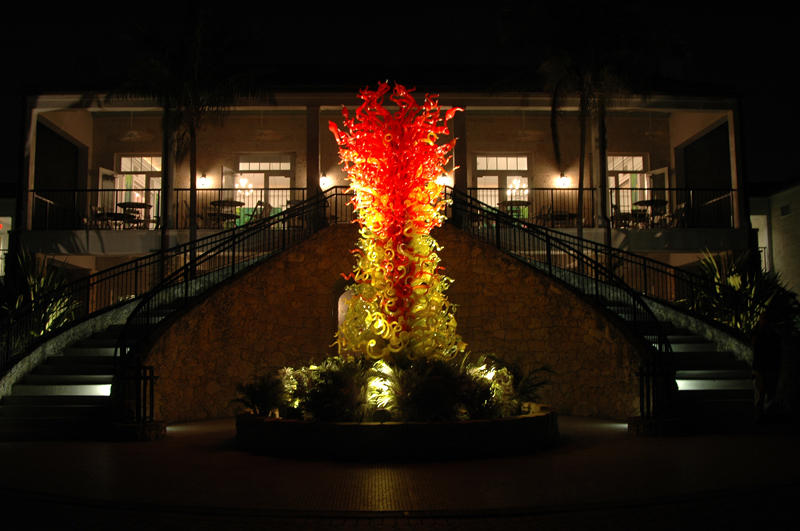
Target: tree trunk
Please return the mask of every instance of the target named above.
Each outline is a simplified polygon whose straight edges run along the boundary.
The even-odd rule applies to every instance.
[[[583,90],[580,96],[579,113],[580,111],[580,149],[578,189],[577,235],[579,239],[583,239],[583,221],[584,199],[583,192],[585,177],[586,134],[588,114],[588,100]]]
[[[160,242],[160,256],[159,277],[162,281],[167,276],[166,251],[169,247],[169,232],[171,221],[173,182],[173,170],[174,153],[173,132],[170,115],[171,111],[168,101],[164,107],[164,115],[162,125],[162,174],[160,204],[161,210],[156,214],[160,216],[161,237]]]
[[[190,187],[189,210],[190,221],[189,225],[190,237],[190,260],[192,265],[190,267],[190,278],[195,278],[195,270],[194,265],[196,261],[197,219],[197,187],[196,182],[197,164],[196,157],[197,153],[196,140],[197,131],[193,123],[189,128],[190,144],[189,148],[190,166]]]
[[[608,193],[607,162],[607,139],[606,116],[606,108],[604,104],[598,109],[599,157],[599,161],[600,173],[599,178],[600,208],[599,214],[604,226],[604,242],[607,247],[611,247],[611,226],[607,211]]]

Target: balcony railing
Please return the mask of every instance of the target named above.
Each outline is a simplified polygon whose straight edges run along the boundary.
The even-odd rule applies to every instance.
[[[737,198],[737,191],[729,189],[628,188],[609,189],[609,212],[613,228],[623,229],[644,228],[735,228],[734,209]]]
[[[245,235],[250,238],[263,228],[259,241],[273,249],[284,248],[299,236],[319,229],[334,219],[341,221],[351,221],[354,216],[352,207],[347,205],[353,195],[346,192],[347,187],[336,187],[325,192],[324,197],[317,197],[314,202],[304,203],[271,216],[262,218],[245,227],[237,227],[212,233],[195,241],[148,255],[75,281],[53,292],[47,293],[17,309],[0,319],[0,371],[12,356],[22,352],[46,334],[56,334],[56,330],[47,325],[52,319],[53,308],[65,308],[63,324],[68,325],[94,314],[135,300],[152,289],[167,277],[191,262],[193,254],[199,256],[195,274],[201,276],[226,264],[217,265],[203,254],[204,250],[215,249],[229,250],[223,242],[232,241],[236,235]],[[245,248],[236,248],[236,261],[252,259]]]
[[[577,226],[579,189],[549,188],[520,189],[482,188],[469,188],[468,192],[470,197],[510,215],[519,220],[543,226],[554,228],[566,228]],[[594,227],[595,214],[594,189],[582,189],[584,196],[584,201],[582,217],[584,227]]]
[[[236,189],[197,189],[197,208],[198,226],[205,229],[226,228],[242,225],[253,219],[277,214],[290,207],[300,203],[306,196],[306,188],[287,188],[279,189],[254,188],[246,190]],[[175,214],[175,227],[181,229],[189,228],[190,189],[176,189]]]
[[[122,230],[137,229],[144,230],[161,228],[161,190],[151,189],[86,189],[82,190],[42,190],[30,191],[32,210],[32,230],[76,230],[91,229]],[[197,189],[197,211],[198,227],[202,229],[224,229],[242,225],[254,219],[276,214],[304,200],[307,190],[300,188],[280,189]],[[173,193],[173,211],[174,229],[189,229],[190,189],[175,189]]]
[[[92,190],[53,190],[31,191],[32,225],[33,230],[70,230],[93,229],[119,230],[160,228],[161,190],[96,189]],[[676,228],[735,228],[734,210],[738,191],[728,189],[618,188],[609,190],[609,216],[614,229]],[[249,221],[276,214],[304,200],[307,196],[304,188],[262,189],[201,189],[197,191],[197,216],[199,229],[224,229],[243,225]],[[577,226],[579,190],[562,188],[530,189],[471,188],[468,195],[519,220],[550,228],[568,228]],[[173,193],[173,211],[174,229],[189,229],[189,189],[176,189]],[[595,227],[595,189],[583,189],[584,201],[582,217],[584,227]],[[353,209],[343,208],[346,200],[342,189],[330,200],[338,203],[327,207],[336,218],[328,221],[351,221]]]

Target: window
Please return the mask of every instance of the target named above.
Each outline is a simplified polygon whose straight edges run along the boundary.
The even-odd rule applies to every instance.
[[[609,188],[612,192],[612,205],[621,212],[630,213],[636,201],[647,199],[648,180],[647,175],[648,166],[647,155],[611,155],[607,157],[608,183]]]
[[[295,165],[295,153],[243,153],[238,155],[238,160],[236,180],[236,187],[240,189],[237,193],[241,195],[246,195],[248,191],[242,191],[243,185],[258,190],[268,190],[266,200],[272,208],[285,209],[294,198],[292,187],[294,181]],[[262,192],[248,198],[239,198],[249,206],[254,197],[263,198]]]
[[[283,153],[253,153],[249,154],[239,154],[238,172],[249,172],[262,171],[271,172],[275,171],[282,172],[288,172],[293,170],[294,166],[293,161],[294,157],[293,154]]]
[[[161,156],[120,156],[119,172],[129,172],[133,173],[150,172],[161,172]]]
[[[524,154],[484,154],[475,154],[473,175],[476,183],[476,199],[498,209],[500,200],[527,198],[527,190],[531,175],[530,155]]]
[[[98,206],[106,212],[114,212],[121,203],[141,203],[151,205],[148,209],[143,209],[144,217],[156,217],[160,215],[161,174],[162,162],[162,156],[154,154],[122,154],[117,156],[116,172],[113,177],[114,181],[113,190],[100,192]]]

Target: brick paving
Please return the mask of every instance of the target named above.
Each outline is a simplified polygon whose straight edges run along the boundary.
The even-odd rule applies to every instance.
[[[774,529],[788,528],[787,510],[800,498],[800,458],[797,451],[798,435],[781,429],[738,434],[664,438],[630,438],[621,424],[595,419],[561,418],[562,443],[550,451],[521,457],[452,463],[402,464],[386,465],[288,461],[238,452],[232,447],[233,423],[229,420],[200,422],[171,427],[166,442],[130,444],[91,442],[1,443],[0,453],[0,512],[14,525],[2,529],[215,529],[238,530],[261,529],[320,530],[349,528],[461,530],[484,529],[709,529],[724,523],[733,528],[767,525]]]

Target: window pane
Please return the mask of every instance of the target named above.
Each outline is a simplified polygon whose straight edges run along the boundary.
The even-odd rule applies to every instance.
[[[517,157],[508,157],[507,160],[507,169],[510,170],[517,170]]]
[[[643,157],[633,157],[633,170],[639,171],[643,171]]]
[[[476,160],[476,170],[486,170],[486,157],[477,157]]]
[[[497,170],[506,170],[507,168],[507,163],[506,165],[507,158],[505,157],[497,157]]]
[[[506,179],[506,188],[527,188],[528,182],[528,178],[520,176],[508,176]]]
[[[477,188],[498,188],[498,176],[482,176],[477,178]]]
[[[487,170],[496,170],[497,168],[496,157],[487,157]]]
[[[517,170],[526,171],[528,170],[528,162],[527,157],[518,157],[517,160]]]
[[[121,166],[120,170],[123,172],[131,171],[131,158],[129,157],[121,157]]]
[[[627,171],[631,171],[634,169],[633,166],[633,157],[629,156],[625,156],[623,161],[623,170]]]
[[[141,157],[133,157],[132,160],[132,166],[131,170],[134,171],[142,171],[142,161]]]

